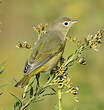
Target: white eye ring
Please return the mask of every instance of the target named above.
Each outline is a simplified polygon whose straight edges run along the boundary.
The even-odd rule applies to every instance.
[[[64,26],[68,27],[69,26],[69,22],[66,21],[62,24],[64,24]]]

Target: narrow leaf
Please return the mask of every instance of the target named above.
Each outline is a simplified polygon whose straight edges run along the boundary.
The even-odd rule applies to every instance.
[[[13,96],[15,98],[14,109],[15,110],[20,110],[21,105],[22,107],[22,102],[21,101],[18,97],[13,94],[9,92],[9,94]]]

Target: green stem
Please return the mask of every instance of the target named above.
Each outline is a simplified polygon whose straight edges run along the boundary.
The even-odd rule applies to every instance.
[[[59,110],[62,110],[62,88],[59,87],[58,90],[58,94],[59,106]]]

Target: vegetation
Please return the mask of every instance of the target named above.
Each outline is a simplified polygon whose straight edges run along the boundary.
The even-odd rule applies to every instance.
[[[102,36],[97,33],[102,33],[103,35],[103,30],[98,29],[104,29],[104,0],[44,0],[0,0],[0,65],[0,82],[0,110],[18,110],[22,109],[35,110],[53,110],[55,105],[55,110],[58,110],[58,108],[62,108],[64,110],[104,110],[104,86],[103,88],[104,80],[104,46],[103,39],[97,38],[98,40],[94,39],[98,36]],[[40,27],[36,27],[32,25],[34,24],[36,25],[40,23],[48,23],[50,24],[56,19],[64,16],[69,17],[72,19],[76,19],[80,22],[73,26],[73,27],[69,32],[66,46],[63,58],[62,64],[58,63],[58,67],[52,72],[58,75],[41,74],[40,81],[40,87],[38,91],[39,95],[35,95],[35,90],[36,82],[34,76],[27,87],[23,89],[19,88],[15,88],[16,81],[20,80],[23,76],[23,72],[24,64],[33,46],[33,43],[41,38],[35,36],[41,34],[34,32],[35,30],[39,31]],[[60,72],[55,70],[60,70],[61,66],[65,71],[66,76],[70,79],[65,79],[65,76],[60,83],[63,84],[61,89],[57,88],[60,86],[58,81],[56,77],[60,77]],[[63,68],[63,65],[69,61],[70,62],[67,67]],[[69,86],[67,87],[65,83],[66,80],[69,80]],[[21,47],[21,49],[15,48],[16,43],[18,40],[17,47]],[[5,61],[2,59],[6,59],[6,64],[2,63]],[[39,91],[43,91],[40,95]],[[47,30],[47,24],[45,30]],[[33,26],[33,29],[32,31],[31,27]],[[27,40],[29,42],[23,42]]]
[[[67,40],[71,40],[71,41],[75,42],[78,47],[67,59],[63,58],[62,58],[60,62],[54,70],[52,70],[47,82],[40,87],[39,88],[37,92],[34,87],[35,83],[35,77],[33,76],[26,87],[25,86],[24,91],[22,96],[23,100],[22,101],[14,95],[11,92],[10,94],[15,97],[15,99],[14,110],[27,110],[29,105],[32,103],[38,102],[42,100],[47,96],[56,95],[57,93],[58,97],[58,110],[62,110],[62,95],[65,94],[71,93],[74,97],[73,97],[75,102],[77,103],[79,102],[77,94],[79,89],[78,87],[73,87],[71,79],[72,79],[72,77],[70,71],[70,66],[74,66],[72,65],[77,62],[83,65],[87,64],[86,63],[86,60],[84,59],[83,52],[85,52],[87,50],[92,49],[96,51],[98,51],[98,48],[102,42],[104,32],[103,30],[99,30],[95,35],[87,35],[89,36],[85,38],[84,41],[79,41],[75,38],[67,36]],[[44,34],[46,31],[46,25],[39,24],[38,27],[34,27],[34,31],[38,33],[38,40],[41,39],[41,34]],[[22,48],[31,49],[32,47],[32,45],[31,45],[25,41],[26,42],[18,42],[16,46],[18,48]],[[51,89],[51,93],[50,91],[49,89]]]

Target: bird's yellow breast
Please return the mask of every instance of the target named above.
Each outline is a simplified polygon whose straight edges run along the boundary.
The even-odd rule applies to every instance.
[[[59,53],[59,54],[55,56],[49,61],[45,64],[44,65],[45,69],[44,67],[44,71],[48,71],[55,67],[57,64],[62,54],[62,52]]]

